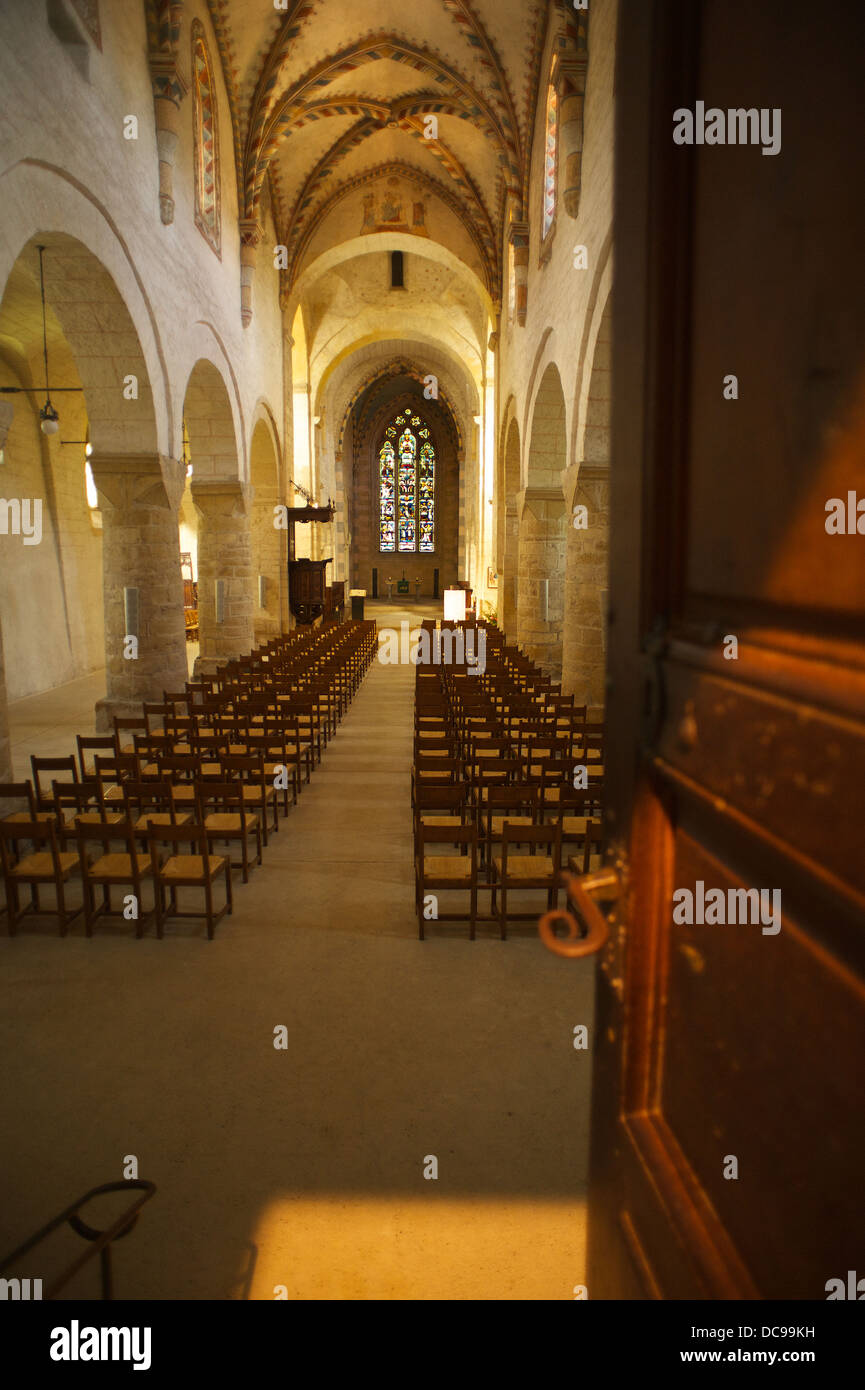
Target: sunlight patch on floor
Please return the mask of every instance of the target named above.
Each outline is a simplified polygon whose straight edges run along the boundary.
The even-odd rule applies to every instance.
[[[499,1300],[503,1299],[574,1300],[574,1286],[584,1282],[585,1246],[585,1204],[579,1199],[565,1201],[449,1199],[431,1191],[429,1196],[390,1201],[368,1198],[282,1198],[264,1210],[253,1238],[256,1254],[251,1278],[240,1274],[234,1298],[244,1298],[244,1284],[252,1300],[273,1300],[280,1285],[289,1300]]]

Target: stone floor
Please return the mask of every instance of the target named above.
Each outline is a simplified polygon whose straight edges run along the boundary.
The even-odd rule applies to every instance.
[[[583,1274],[590,1057],[572,1047],[574,1025],[592,1022],[593,961],[566,962],[544,951],[531,924],[515,925],[503,944],[487,926],[471,944],[461,923],[433,926],[420,944],[413,904],[409,777],[412,741],[413,668],[375,663],[302,799],[282,827],[210,943],[200,922],[170,923],[164,940],[133,938],[127,925],[104,926],[88,941],[79,925],[62,941],[51,923],[27,925],[15,939],[0,935],[0,1035],[5,1060],[0,1087],[4,1131],[0,1251],[10,1249],[91,1185],[121,1178],[129,1154],[159,1190],[115,1256],[117,1297],[137,1299],[272,1299],[284,1289],[288,1299],[570,1299]],[[18,753],[66,749],[88,724],[99,676],[12,706],[13,736]],[[19,1274],[46,1277],[79,1247],[71,1232]],[[427,615],[423,605],[400,611],[378,603],[366,611],[384,627]],[[93,1297],[97,1273],[93,1267],[70,1287],[70,1296]],[[429,1155],[438,1159],[437,1181],[422,1176]],[[287,1028],[287,1050],[272,1046],[277,1026]]]

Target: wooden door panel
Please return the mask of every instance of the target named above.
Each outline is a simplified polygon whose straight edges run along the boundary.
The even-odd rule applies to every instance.
[[[865,1044],[865,536],[830,536],[825,527],[827,498],[865,495],[865,280],[859,263],[865,211],[859,135],[865,8],[830,0],[818,15],[808,0],[651,0],[621,10],[617,80],[616,285],[613,328],[608,856],[624,864],[624,881],[599,971],[589,1231],[590,1296],[823,1299],[826,1281],[855,1266],[865,1245],[863,1208]],[[782,153],[765,157],[757,146],[676,148],[672,140],[672,113],[699,100],[716,107],[782,108]],[[675,923],[673,893],[701,882],[710,888],[781,890],[781,930],[764,935],[762,922],[707,925]],[[738,377],[739,399],[724,400],[724,377]],[[739,1177],[724,1178],[725,1155],[737,1156]],[[726,635],[738,638],[738,658],[724,659]]]
[[[825,664],[794,662],[780,652],[742,646],[737,661],[724,659],[719,641],[711,650],[678,642],[665,664],[666,717],[658,738],[657,755],[667,768],[699,785],[708,797],[723,802],[724,809],[748,820],[751,835],[784,851],[823,883],[861,908],[865,906],[865,879],[860,830],[865,824],[865,773],[862,724],[849,716],[852,708],[865,709],[865,673],[846,671],[847,709],[839,713],[824,707],[835,690],[829,688]],[[851,947],[865,965],[865,942],[859,933]],[[812,702],[820,696],[824,709]],[[762,678],[764,689],[752,682]]]
[[[859,1126],[865,1086],[865,995],[859,982],[783,913],[778,935],[764,935],[762,924],[670,925],[659,1108],[755,1281],[778,1297],[819,1298],[826,1278],[865,1241],[865,1220],[853,1231],[848,1201],[860,1183],[862,1153],[848,1142]],[[724,890],[750,886],[686,833],[681,823],[675,837],[674,882]],[[726,1155],[738,1157],[739,1179],[723,1177]]]
[[[865,320],[865,276],[860,272],[865,190],[855,159],[863,125],[860,64],[865,48],[865,7],[833,4],[819,18],[812,5],[746,0],[702,0],[696,94],[709,108],[770,108],[780,110],[781,150],[767,157],[757,145],[695,146],[692,152],[694,253],[690,289],[687,589],[696,593],[760,599],[801,609],[794,622],[813,621],[822,612],[861,614],[865,601],[865,567],[861,562],[861,538],[826,534],[825,501],[853,489],[865,497],[863,324]],[[738,377],[739,399],[725,400],[721,386],[729,373]]]

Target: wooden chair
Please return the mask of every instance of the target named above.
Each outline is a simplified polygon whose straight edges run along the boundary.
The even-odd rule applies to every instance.
[[[509,890],[544,889],[547,895],[547,910],[553,909],[557,904],[561,867],[561,825],[529,827],[504,823],[502,828],[501,855],[492,857],[492,886],[491,915],[499,921],[501,939],[505,941],[508,920],[507,899]],[[539,913],[535,912],[510,913],[511,920],[534,921]],[[512,854],[511,845],[530,844],[530,854]],[[534,853],[536,846],[547,846],[548,854]],[[497,895],[500,895],[500,907],[496,909]]]
[[[140,780],[144,774],[140,761],[135,754],[116,755],[112,757],[104,757],[98,754],[94,757],[95,775],[101,782],[104,800],[108,803],[117,803],[122,804],[124,799],[123,786],[127,780]],[[152,767],[150,776],[157,770]]]
[[[135,750],[132,741],[132,736],[136,733],[145,734],[149,732],[146,720],[141,718],[114,716],[113,721],[117,750],[120,755],[131,755]]]
[[[53,774],[62,773],[69,774],[63,778],[55,779],[75,783],[79,782],[78,767],[76,759],[72,754],[67,757],[54,759],[31,756],[32,778],[38,812],[49,812],[53,817],[55,813],[54,794],[49,784],[54,780]],[[48,774],[48,785],[43,785],[40,774]]]
[[[415,857],[416,903],[420,940],[424,940],[424,907],[428,889],[469,892],[469,912],[436,912],[435,921],[469,921],[469,938],[474,940],[478,910],[478,842],[476,825],[439,827],[426,825],[421,818],[417,824],[417,843]],[[427,856],[426,849],[427,844],[440,845],[458,845],[462,852],[458,854]]]
[[[263,754],[259,752],[255,754],[226,756],[221,759],[222,770],[228,775],[226,779],[240,782],[244,801],[248,809],[253,809],[260,814],[264,847],[268,845],[268,828],[278,831],[277,793],[272,780],[266,774]],[[269,811],[272,806],[273,820],[272,827],[268,826]]]
[[[82,781],[93,778],[96,774],[95,763],[92,758],[88,758],[88,754],[100,754],[107,757],[112,756],[118,752],[115,738],[111,735],[83,736],[78,734],[76,738],[80,776]]]
[[[287,816],[289,812],[289,790],[292,798],[291,804],[296,806],[301,787],[301,778],[299,770],[299,749],[295,757],[295,747],[289,743],[284,734],[276,733],[270,734],[264,729],[249,734],[247,745],[249,753],[255,756],[260,753],[264,760],[265,775],[272,780],[275,792],[282,789],[283,795],[283,815]],[[277,779],[281,784],[277,788]]]
[[[200,918],[201,913],[179,910],[176,894],[180,888],[200,888],[204,893],[208,940],[213,938],[215,927],[226,913],[232,914],[233,905],[229,857],[210,855],[207,829],[197,822],[173,829],[169,827],[151,827],[148,832],[154,888],[154,901],[158,938],[163,938],[165,921],[171,918]],[[214,912],[213,885],[222,873],[225,878],[225,902],[218,914]],[[169,842],[175,852],[160,860],[160,845]],[[184,854],[176,852],[178,844],[193,844],[197,852]]]
[[[142,881],[152,877],[151,855],[137,850],[134,826],[124,817],[118,817],[120,823],[106,824],[77,822],[76,837],[83,884],[83,901],[86,935],[92,937],[93,923],[102,916],[136,921],[136,938],[142,937],[145,919],[152,914],[143,912]],[[128,919],[126,909],[112,909],[110,891],[112,886],[131,886],[135,902],[135,916]],[[88,858],[88,846],[95,843],[100,847],[95,859]],[[111,851],[110,844],[120,841],[126,846],[122,852]],[[102,902],[97,908],[94,891],[101,888]]]
[[[241,858],[239,863],[232,863],[231,867],[241,867],[243,883],[249,882],[249,838],[254,835],[256,846],[256,865],[262,865],[262,833],[260,816],[256,812],[248,810],[242,785],[237,781],[198,784],[198,820],[204,825],[210,848],[217,840],[226,843],[238,841],[241,847]]]
[[[52,781],[58,841],[64,849],[70,839],[74,844],[77,824],[94,825],[104,824],[117,825],[125,819],[123,812],[112,810],[105,800],[103,785],[100,779],[96,778],[74,784]]]
[[[488,880],[492,878],[492,860],[494,848],[503,842],[505,826],[535,827],[539,822],[539,790],[537,785],[523,783],[504,786],[492,784],[487,790],[481,817],[482,831],[480,841],[481,863],[485,865]]]
[[[168,780],[135,780],[129,779],[122,784],[124,811],[125,817],[132,825],[141,842],[148,843],[147,836],[150,827],[166,827],[170,829],[191,824],[193,818],[189,806],[195,807],[195,799],[178,804],[175,786]]]
[[[29,913],[37,915],[55,915],[59,920],[61,936],[66,936],[69,924],[82,912],[80,907],[69,913],[65,903],[65,884],[80,868],[78,854],[60,851],[55,825],[52,820],[0,822],[0,855],[5,883],[9,935],[15,935],[20,921]],[[56,907],[53,913],[46,914],[39,901],[39,887],[54,884],[56,896]],[[19,891],[24,884],[30,887],[31,903],[21,909]],[[18,846],[23,841],[33,845],[32,852],[19,855]]]
[[[415,851],[417,850],[418,826],[421,820],[428,828],[439,827],[463,827],[466,823],[466,788],[460,783],[419,785],[416,790],[414,810],[414,835]]]
[[[32,783],[27,780],[22,782],[14,782],[0,783],[0,806],[7,805],[7,809],[2,816],[2,823],[28,822],[38,820],[55,820],[54,810],[39,812]],[[14,810],[8,810],[8,804],[19,801],[21,806]]]
[[[569,844],[577,843],[582,847],[586,840],[588,828],[601,820],[601,809],[595,789],[575,790],[568,785],[561,787],[557,811],[557,817],[562,829],[562,840],[563,850]]]
[[[583,843],[583,850],[581,855],[571,856],[568,861],[568,869],[575,874],[586,874],[601,867],[602,858],[603,824],[598,820],[588,822]]]

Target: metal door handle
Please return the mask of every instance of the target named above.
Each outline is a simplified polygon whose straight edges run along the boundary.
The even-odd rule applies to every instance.
[[[596,892],[608,898],[618,898],[622,882],[616,868],[607,868],[581,875],[563,873],[562,880],[570,903],[588,927],[587,935],[582,936],[576,916],[567,909],[554,909],[541,916],[538,925],[540,937],[549,950],[563,957],[577,958],[596,953],[603,947],[609,936],[609,927],[604,915],[589,895]],[[555,926],[565,924],[568,930],[568,938],[559,938],[555,933]]]

